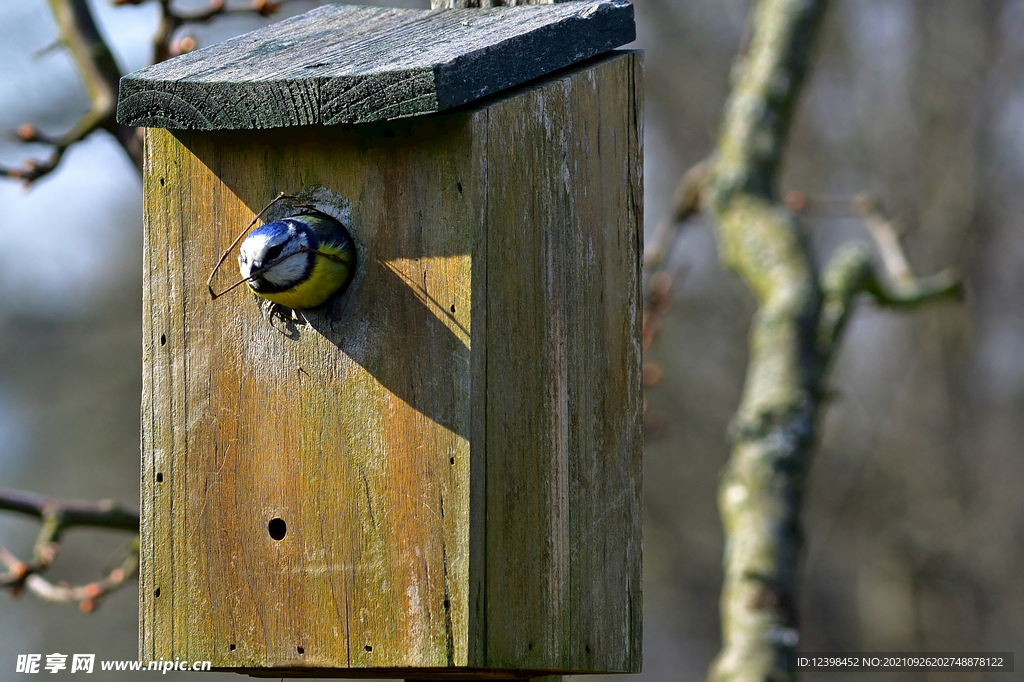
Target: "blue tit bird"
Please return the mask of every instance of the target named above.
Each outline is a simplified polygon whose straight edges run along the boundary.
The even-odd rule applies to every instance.
[[[239,259],[240,272],[252,291],[262,298],[289,308],[307,309],[323,306],[332,295],[345,289],[351,280],[355,269],[355,249],[349,233],[339,222],[323,214],[304,214],[289,217],[268,223],[250,232],[240,246]]]

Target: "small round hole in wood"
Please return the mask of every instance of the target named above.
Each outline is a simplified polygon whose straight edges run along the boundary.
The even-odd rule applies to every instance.
[[[297,651],[300,655],[304,654],[304,648],[300,646],[298,648],[297,646]]]
[[[158,483],[162,483],[163,481],[163,474],[159,472],[156,475],[156,482]]]
[[[232,651],[233,651],[236,649],[236,645],[234,644],[230,644],[229,646],[229,650]]]
[[[272,539],[279,541],[285,537],[287,530],[287,526],[284,520],[280,518],[273,518],[268,525],[268,532]]]
[[[372,646],[368,645],[367,645],[363,648],[368,652],[372,652]]]
[[[154,593],[153,591],[154,597],[159,597],[161,591],[159,587],[157,588],[155,588]]]
[[[161,334],[160,341],[160,345],[162,346],[166,344],[166,336],[165,334]]]

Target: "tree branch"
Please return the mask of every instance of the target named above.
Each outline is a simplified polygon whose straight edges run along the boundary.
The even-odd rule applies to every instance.
[[[268,17],[277,12],[286,0],[250,0],[245,6],[228,6],[224,0],[210,0],[207,8],[189,13],[181,12],[173,7],[171,0],[158,0],[161,12],[160,24],[152,39],[154,62],[160,62],[195,49],[196,43],[192,36],[187,36],[177,39],[175,37],[181,27],[190,24],[207,23],[221,16],[232,14],[257,14],[264,17]],[[112,0],[114,5],[140,5],[152,0]]]
[[[68,49],[84,83],[90,102],[90,109],[70,130],[59,136],[48,136],[29,123],[20,125],[16,136],[23,141],[48,144],[52,148],[46,158],[27,158],[18,167],[0,166],[0,176],[20,180],[27,185],[52,172],[58,167],[67,149],[101,128],[112,134],[141,174],[142,162],[141,131],[116,122],[116,105],[119,82],[122,75],[108,46],[99,31],[87,0],[48,0],[58,27],[59,37],[57,43]],[[267,17],[277,11],[284,0],[251,0],[247,5],[229,7],[221,0],[212,0],[208,8],[192,13],[182,13],[172,7],[170,0],[159,0],[162,19],[153,39],[155,61],[162,61],[195,48],[195,40],[190,36],[175,40],[178,29],[185,25],[208,22],[226,14],[254,13]],[[115,5],[138,5],[150,0],[114,0]]]
[[[921,281],[913,277],[891,225],[874,206],[861,202],[862,215],[879,248],[883,268],[877,269],[864,249],[848,245],[840,248],[819,277],[804,230],[775,189],[791,115],[810,62],[813,44],[827,0],[759,0],[751,17],[751,43],[736,65],[737,78],[727,105],[721,134],[702,196],[703,207],[714,217],[722,260],[748,282],[759,303],[751,328],[749,367],[741,402],[731,428],[733,445],[718,497],[726,537],[725,576],[721,601],[723,646],[709,674],[715,682],[795,680],[788,659],[797,645],[796,578],[800,544],[799,516],[812,443],[824,392],[825,374],[858,293],[869,293],[882,305],[913,305],[959,292],[961,286],[950,271]]]
[[[97,502],[57,500],[26,492],[0,489],[0,510],[24,514],[38,519],[43,523],[33,548],[33,560],[25,562],[0,545],[0,560],[8,569],[0,577],[0,587],[7,588],[16,596],[25,588],[47,601],[77,601],[85,612],[93,610],[101,597],[127,582],[138,570],[139,541],[137,536],[126,546],[126,557],[119,566],[100,579],[80,586],[55,585],[38,575],[50,567],[56,560],[63,532],[70,528],[83,526],[128,531],[137,533],[139,529],[139,515],[137,510],[117,504],[110,500]]]
[[[733,448],[720,488],[719,504],[726,535],[725,575],[721,602],[724,645],[709,674],[713,681],[795,680],[786,660],[798,641],[795,605],[801,495],[819,399],[816,333],[822,296],[805,234],[776,194],[777,175],[792,112],[809,63],[811,48],[826,5],[824,0],[760,0],[753,10],[751,39],[747,53],[738,59],[735,83],[729,100],[705,195],[705,206],[714,218],[723,261],[747,281],[759,301],[752,325],[749,368],[740,406],[732,424]]]
[[[682,177],[673,195],[671,212],[658,224],[652,237],[645,246],[644,255],[644,269],[652,272],[661,268],[665,259],[670,253],[686,221],[700,211],[701,195],[708,178],[709,160],[704,160],[690,168]]]
[[[859,245],[849,244],[840,247],[826,265],[821,277],[825,299],[819,324],[818,341],[819,354],[827,368],[833,358],[857,296],[862,293],[868,293],[879,305],[898,308],[912,308],[931,301],[944,298],[959,299],[963,294],[963,285],[958,275],[951,268],[924,278],[915,277],[909,265],[892,221],[887,218],[875,202],[862,195],[853,201],[854,208],[864,217],[866,226],[875,241],[881,260],[880,267],[875,265],[869,253]]]
[[[139,521],[138,511],[130,507],[120,505],[111,500],[95,502],[89,501],[63,500],[45,497],[34,493],[0,488],[0,510],[15,512],[35,517],[45,522],[49,518],[60,518],[59,531],[78,526],[98,527],[129,531],[138,529]]]
[[[23,124],[18,131],[18,137],[27,142],[39,142],[53,146],[47,159],[28,158],[18,167],[0,167],[0,174],[29,184],[55,170],[69,147],[99,129],[107,130],[116,138],[141,173],[142,153],[141,140],[136,129],[117,124],[115,117],[118,84],[121,74],[112,53],[98,30],[87,0],[49,0],[52,12],[58,26],[59,42],[68,49],[84,83],[90,102],[90,109],[71,129],[59,136],[46,136],[30,124]]]

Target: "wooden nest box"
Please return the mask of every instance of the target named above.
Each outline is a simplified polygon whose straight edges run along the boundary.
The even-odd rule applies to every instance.
[[[142,413],[142,508],[141,659],[199,660],[251,675],[476,679],[639,671],[641,607],[641,58],[637,52],[611,50],[634,39],[632,6],[617,0],[526,7],[429,11],[332,5],[136,72],[121,82],[118,118],[145,129],[144,394]],[[245,285],[213,301],[206,280],[233,239],[281,192],[293,195],[262,217],[304,204],[330,214],[349,228],[358,256],[355,280],[328,308],[268,315]],[[219,285],[239,279],[234,250],[216,276]]]

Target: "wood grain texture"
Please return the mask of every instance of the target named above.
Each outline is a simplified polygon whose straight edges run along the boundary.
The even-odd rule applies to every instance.
[[[204,657],[219,667],[282,667],[439,668],[467,664],[470,257],[468,205],[456,189],[460,179],[476,177],[472,118],[423,120],[388,138],[341,130],[288,130],[273,134],[180,134],[148,130],[146,174],[146,397],[143,409],[145,499],[153,517],[147,520],[143,599],[143,658]],[[204,283],[222,248],[280,188],[295,191],[322,185],[349,199],[361,266],[335,322],[315,313],[283,334],[264,319],[253,296],[243,291],[211,302]],[[279,543],[268,535],[269,520],[284,519],[288,532]]]
[[[577,1],[580,0],[431,0],[431,9],[448,9],[481,8],[506,7],[527,5],[555,4],[560,2]]]
[[[502,160],[491,172],[514,168],[487,183],[487,388],[486,595],[487,664],[567,671],[639,671],[641,612],[640,538],[641,430],[639,253],[641,244],[640,54],[631,54],[521,94],[488,109],[487,157]]]
[[[639,54],[615,53],[475,109],[385,124],[272,131],[180,132],[149,130],[146,138],[141,658],[211,660],[215,667],[259,674],[446,678],[454,675],[508,678],[567,672],[637,671],[640,664],[640,275],[641,173]],[[280,329],[266,322],[248,291],[210,301],[204,283],[220,252],[264,204],[279,192],[330,192],[351,207],[347,219],[360,256],[356,278],[332,318],[313,312]],[[288,524],[284,539],[271,539],[267,524],[278,517]]]
[[[245,35],[145,68],[121,79],[117,120],[126,125],[190,130],[257,129],[318,124],[330,125],[386,120],[442,111],[500,92],[635,40],[633,6],[624,0],[591,0],[543,6],[435,11],[342,5],[324,6]]]

